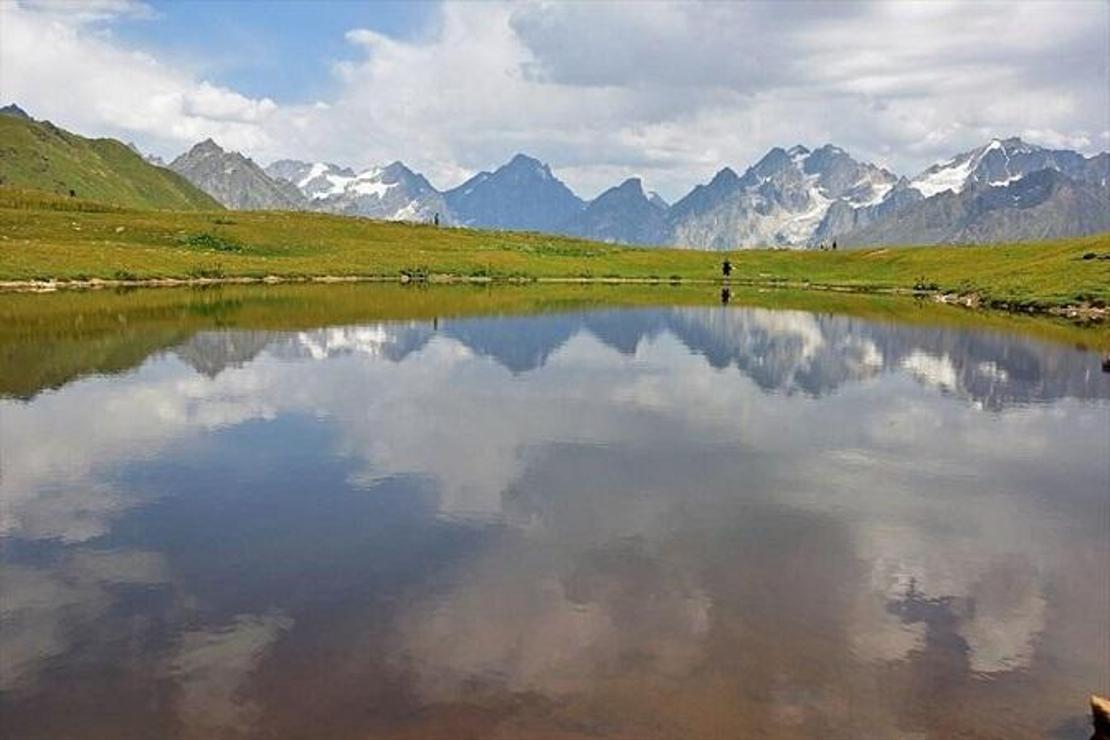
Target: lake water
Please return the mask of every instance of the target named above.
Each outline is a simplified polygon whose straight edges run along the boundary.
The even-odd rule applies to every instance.
[[[820,312],[682,299],[683,306],[608,306],[606,297],[510,300],[491,292],[442,307],[433,289],[396,304],[388,290],[365,287],[330,309],[328,287],[256,305],[248,293],[2,297],[0,435],[0,596],[0,729],[10,738],[934,738],[1088,737],[1087,695],[1110,692],[1110,385],[1099,354],[1025,325],[980,327],[958,310],[870,309],[865,302]]]

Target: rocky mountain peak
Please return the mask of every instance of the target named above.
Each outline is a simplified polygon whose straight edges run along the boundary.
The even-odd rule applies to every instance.
[[[1041,169],[1054,169],[1074,178],[1087,179],[1089,166],[1086,159],[1079,153],[1068,150],[1053,150],[1024,142],[1019,136],[1004,138],[995,138],[980,147],[960,153],[951,159],[931,166],[912,180],[910,184],[927,198],[948,190],[958,194],[968,187],[1002,187]]]
[[[724,167],[713,177],[709,184],[709,188],[717,189],[736,186],[740,179],[736,172],[729,167]]]
[[[544,169],[545,165],[540,160],[523,153],[516,153],[505,166],[515,168],[527,167]]]
[[[516,154],[510,161],[488,175],[480,174],[444,194],[450,210],[461,223],[471,225],[484,225],[490,227],[557,231],[583,210],[584,202],[555,176],[547,165],[525,154]]]
[[[299,209],[305,207],[305,199],[296,186],[284,180],[275,180],[253,161],[237,152],[227,152],[211,138],[206,138],[179,156],[168,167],[176,172],[229,208],[244,210],[263,209]]]
[[[772,147],[751,169],[751,171],[761,176],[768,176],[788,168],[792,168],[795,163],[795,157],[790,154],[781,147]]]
[[[298,188],[314,210],[388,220],[427,222],[433,220],[438,213],[442,224],[452,223],[443,196],[421,175],[414,172],[399,160],[382,167],[372,167],[357,173],[351,168],[323,162],[307,163],[294,160],[282,160],[272,164],[267,170],[271,175],[287,179]]]
[[[0,115],[5,115],[29,121],[33,120],[31,116],[17,104],[12,103],[0,108]]]
[[[804,170],[808,173],[817,173],[843,161],[855,163],[854,159],[844,150],[831,144],[826,144],[810,152],[804,161]]]
[[[646,199],[643,189],[641,177],[629,177],[618,186],[617,190],[629,195],[635,195]]]
[[[517,177],[535,177],[539,179],[553,179],[553,174],[547,164],[526,154],[518,153],[511,160],[496,171],[494,175],[509,173]]]
[[[661,208],[650,201],[644,192],[641,178],[631,176],[617,186],[610,188],[589,203],[583,211],[575,216],[567,226],[567,230],[571,233],[611,242],[647,244],[663,244],[668,234],[664,217],[665,208]]]
[[[402,162],[398,160],[390,163],[379,170],[379,175],[383,182],[396,182],[404,180],[415,179],[419,177]]]
[[[226,154],[225,150],[209,137],[197,143],[191,148],[189,153],[204,154]]]

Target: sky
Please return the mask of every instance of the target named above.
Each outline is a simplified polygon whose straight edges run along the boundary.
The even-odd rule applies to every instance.
[[[1110,148],[1110,4],[1102,0],[1054,2],[851,2],[710,3],[640,0],[633,2],[295,2],[88,0],[0,0],[0,105],[15,101],[31,114],[88,136],[114,136],[167,159],[207,136],[264,164],[280,158],[330,161],[357,169],[400,159],[444,189],[523,152],[542,159],[581,196],[590,197],[630,176],[641,176],[647,186],[674,200],[727,165],[741,172],[774,146],[833,144],[906,176],[996,137],[1018,135],[1034,143],[1095,153]]]

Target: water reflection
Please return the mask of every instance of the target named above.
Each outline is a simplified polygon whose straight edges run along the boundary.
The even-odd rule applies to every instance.
[[[423,349],[436,333],[452,339],[472,354],[490,358],[516,375],[538,370],[575,335],[588,334],[621,354],[635,355],[640,345],[666,332],[717,369],[735,367],[766,390],[823,395],[849,383],[869,379],[883,372],[905,372],[918,381],[997,410],[1011,404],[1046,401],[1069,397],[1082,399],[1110,397],[1110,381],[1102,375],[1099,355],[993,333],[875,323],[846,317],[791,311],[679,308],[667,310],[609,311],[525,318],[469,319],[401,323],[323,329],[290,335],[273,332],[201,332],[173,351],[186,363],[210,377],[250,361],[267,349],[277,356],[322,358],[353,353],[381,356],[397,363]]]
[[[1110,689],[1106,657],[1110,385],[1094,353],[997,334],[730,306],[401,322],[299,331],[201,332],[125,375],[88,378],[25,402],[2,401],[0,672],[5,733],[12,736],[353,737],[871,737],[1081,734],[1086,693]]]

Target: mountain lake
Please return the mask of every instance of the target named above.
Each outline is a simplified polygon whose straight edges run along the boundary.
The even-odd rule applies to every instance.
[[[1110,382],[1107,330],[888,298],[677,287],[288,285],[0,295],[0,731],[9,738],[504,738],[1088,738],[1088,695],[1110,693]]]

